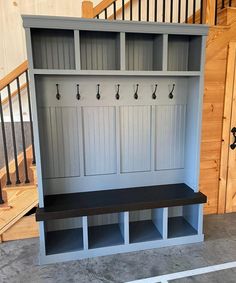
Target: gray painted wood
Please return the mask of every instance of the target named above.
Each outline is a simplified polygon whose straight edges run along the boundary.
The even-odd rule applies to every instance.
[[[164,23],[144,22],[140,23],[133,21],[122,21],[120,20],[112,21],[92,19],[88,19],[68,17],[37,16],[27,15],[23,15],[23,25],[26,29],[27,27],[34,28],[45,28],[68,29],[76,29],[85,30],[121,32],[145,33],[178,34],[203,35],[207,35],[209,27],[206,25],[194,24],[182,25],[171,23]]]
[[[55,17],[56,18],[24,16],[24,25],[33,28],[59,29],[49,37],[47,30],[32,30],[34,46],[31,50],[31,31],[27,28],[27,43],[34,111],[34,122],[40,198],[40,206],[43,207],[43,194],[60,193],[130,187],[135,186],[185,182],[197,192],[198,188],[200,140],[205,38],[208,29],[201,25],[186,25],[122,22],[112,22]],[[40,223],[40,243],[41,259],[44,263],[102,255],[170,245],[202,241],[202,205],[183,207],[107,215],[68,220],[57,220],[48,224]],[[66,233],[65,237],[57,237],[63,245],[63,256],[55,254],[46,255],[47,234],[45,240],[45,231]],[[73,239],[77,228],[82,227],[82,250],[74,249],[66,239]],[[133,100],[134,88],[139,82],[139,100]],[[167,98],[173,82],[176,86],[173,100]],[[101,100],[96,100],[96,86],[99,82],[101,86]],[[156,83],[158,83],[157,100],[152,100],[151,94]],[[80,83],[81,101],[76,99],[76,83]],[[61,100],[55,99],[57,82],[60,86]],[[120,86],[120,100],[115,100],[116,86],[119,82]],[[32,51],[36,55],[34,59],[38,69],[33,69]],[[133,71],[124,70],[127,62],[132,66]],[[126,40],[130,36],[132,40],[129,45]],[[44,180],[41,175],[41,160]],[[79,70],[82,63],[84,70]],[[36,89],[34,84],[36,78]]]
[[[126,58],[126,43],[125,39],[126,35],[124,32],[121,32],[120,35],[120,70],[124,71],[125,70]]]
[[[150,71],[155,70],[162,70],[162,62],[163,40],[161,35],[157,35],[137,34],[132,34],[126,33],[126,70],[137,70],[142,71],[146,70]]]
[[[78,124],[77,110],[75,107],[50,107],[46,108],[40,108],[39,110],[40,114],[39,115],[41,120],[39,121],[40,133],[40,140],[42,156],[42,164],[43,176],[44,178],[67,177],[78,176],[80,175],[79,156]]]
[[[162,209],[153,209],[152,212],[152,220],[154,224],[156,227],[156,228],[162,236],[163,238],[165,234],[165,231],[166,219],[165,219],[163,214],[164,212],[164,208],[160,208]]]
[[[98,226],[105,225],[114,224],[123,223],[119,221],[123,219],[122,218],[119,213],[113,213],[111,214],[106,214],[100,215],[88,216],[88,226]],[[121,214],[123,214],[122,212]]]
[[[168,38],[168,70],[171,71],[200,71],[201,46],[201,37],[197,36],[175,35],[169,35]]]
[[[84,141],[85,170],[85,176],[103,174],[112,174],[116,173],[116,141],[115,118],[115,107],[83,107],[83,119]]]
[[[34,65],[35,68],[44,69],[75,69],[75,57],[74,36],[74,31],[53,30],[49,30],[51,29],[46,30],[32,29],[32,45]]]
[[[185,219],[194,229],[198,231],[199,225],[199,205],[188,205],[183,207],[183,215]]]
[[[156,156],[155,165],[156,163],[155,169],[158,170],[184,168],[185,142],[185,132],[186,106],[182,104],[178,104],[176,105],[168,105],[156,106],[156,137],[155,148]]]
[[[47,221],[45,223],[45,227],[47,232],[54,231],[70,229],[78,228],[82,228],[82,218],[77,217],[75,218],[58,219]]]
[[[89,77],[96,76],[102,77],[106,76],[113,77],[111,76],[124,77],[129,76],[144,77],[142,76],[151,77],[173,77],[171,76],[180,77],[196,77],[201,75],[201,71],[132,71],[110,70],[77,70],[53,70],[39,69],[35,69],[31,72],[36,75],[60,75],[67,76],[71,75],[86,76],[91,76]]]
[[[199,92],[199,82],[200,84],[199,78],[193,78],[189,80],[189,85],[191,85],[191,89],[189,92],[187,104],[186,114],[186,118],[187,124],[186,122],[185,158],[185,173],[186,175],[185,182],[196,191],[198,190],[200,159],[200,142],[199,138],[200,132],[200,121],[201,113],[200,115],[202,104],[199,103],[199,98],[202,102],[202,98],[199,97],[200,93]]]
[[[151,110],[150,106],[125,106],[120,108],[121,134],[121,172],[150,171],[151,165],[151,158],[150,160],[151,152]]]
[[[120,33],[99,32],[85,31],[80,31],[81,61],[81,69],[86,70],[115,70],[120,68],[120,46],[119,48],[120,42]]]
[[[169,207],[168,210],[168,218],[183,216],[183,206],[179,206],[175,207]]]
[[[81,70],[81,58],[80,60],[81,56],[80,43],[80,37],[79,30],[75,30],[74,33],[74,40],[75,56],[75,69],[77,70]]]

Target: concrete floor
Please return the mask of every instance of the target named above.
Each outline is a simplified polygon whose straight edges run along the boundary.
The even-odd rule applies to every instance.
[[[38,238],[33,239],[9,242],[0,244],[0,283],[26,283],[30,282],[39,283],[49,283],[53,282],[62,283],[72,282],[93,283],[123,282],[161,275],[196,268],[233,261],[236,261],[236,214],[222,215],[206,216],[204,219],[205,243],[150,250],[103,257],[42,266],[38,266]],[[231,269],[198,276],[191,278],[171,281],[177,283],[203,282],[226,283],[236,283],[236,269]]]

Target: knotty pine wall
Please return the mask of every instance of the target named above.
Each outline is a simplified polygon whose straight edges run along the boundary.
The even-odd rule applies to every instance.
[[[228,48],[228,44],[222,50],[216,52],[216,56],[210,60],[206,60],[205,71],[204,101],[203,110],[203,123],[202,132],[201,155],[200,178],[200,190],[207,195],[208,199],[207,203],[204,207],[205,214],[218,213],[218,202],[220,201],[218,196],[219,192],[220,155],[221,153],[223,112],[224,104],[225,83]],[[206,53],[212,52],[211,47],[209,46],[215,32],[213,29],[210,29],[210,35],[208,36],[208,40]]]

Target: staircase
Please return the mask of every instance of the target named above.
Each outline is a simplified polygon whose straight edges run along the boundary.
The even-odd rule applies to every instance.
[[[5,165],[0,171],[0,203],[4,202],[0,206],[0,241],[26,238],[38,236],[38,226],[35,221],[34,212],[38,204],[37,187],[37,179],[33,138],[32,119],[31,114],[28,75],[28,65],[25,61],[8,75],[0,81],[0,112],[2,137]],[[192,7],[193,14],[178,12],[175,18],[172,11],[174,6],[170,7],[168,14],[164,9],[160,20],[169,22],[202,23],[207,23],[211,26],[207,42],[203,120],[201,161],[200,188],[202,192],[208,196],[208,202],[205,207],[205,213],[222,213],[226,210],[222,204],[223,194],[219,189],[219,179],[223,112],[227,56],[229,42],[236,39],[236,8],[228,6],[235,4],[234,1],[225,1],[222,7],[222,1],[218,1],[216,7],[216,0],[199,1],[203,4],[199,8]],[[137,20],[154,21],[159,21],[158,14],[156,10],[157,1],[153,0],[153,5],[148,1],[130,0],[126,1],[112,0],[104,0],[94,7],[91,1],[84,1],[82,7],[83,18],[100,18],[113,20],[117,19],[126,20],[135,19],[135,14],[132,9],[137,9]],[[28,126],[30,141],[29,146],[24,139],[25,134],[24,130],[25,122],[22,112],[20,101],[24,91],[27,98],[28,108]],[[21,132],[20,146],[17,145],[15,128],[14,113],[15,108],[19,109],[19,121]],[[7,110],[9,114],[10,137],[6,133],[6,123],[5,119]],[[13,153],[12,157],[9,157],[10,148]],[[194,5],[194,1],[190,1]]]
[[[32,123],[28,83],[28,67],[27,62],[24,62],[4,78],[0,82],[0,109],[2,141],[1,148],[5,162],[5,166],[0,171],[1,196],[0,215],[0,242],[4,241],[34,237],[38,236],[38,225],[35,220],[35,208],[38,204],[37,181],[35,161]],[[27,135],[30,139],[31,146],[26,147]]]

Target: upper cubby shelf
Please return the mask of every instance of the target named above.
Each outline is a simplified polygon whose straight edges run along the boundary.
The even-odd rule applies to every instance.
[[[88,75],[131,75],[171,75],[170,71],[175,75],[194,75],[201,71],[201,52],[202,36],[194,35],[159,34],[130,32],[120,33],[121,32],[100,31],[45,29],[31,28],[32,45],[33,67],[35,71],[39,70],[42,74],[44,69],[46,75],[48,70],[53,72],[53,70],[61,72],[66,75],[69,72],[75,72],[75,74]]]
[[[168,35],[168,60],[167,67],[168,71],[200,71],[201,63],[201,36],[176,35]]]
[[[80,47],[81,69],[84,70],[120,70],[120,33],[109,32],[87,31],[80,31]]]
[[[32,29],[31,32],[32,44],[33,62],[34,68],[41,69],[75,69],[75,57],[74,36],[74,32],[71,30],[65,30],[43,29]]]
[[[159,35],[131,33],[126,33],[126,48],[125,52],[126,56],[126,70],[145,71],[157,71],[162,70],[163,46],[163,36]]]

